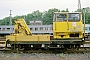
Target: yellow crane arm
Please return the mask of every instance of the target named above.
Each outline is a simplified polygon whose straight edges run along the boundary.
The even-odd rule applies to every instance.
[[[21,34],[25,35],[32,35],[32,34],[26,23],[24,19],[16,19],[18,20],[14,20],[15,26],[14,28],[15,34],[23,33]]]

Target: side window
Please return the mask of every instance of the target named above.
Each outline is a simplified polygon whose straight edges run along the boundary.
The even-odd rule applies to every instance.
[[[35,28],[35,31],[39,30],[37,29],[39,28]]]
[[[87,30],[87,27],[85,27],[85,30]]]
[[[40,30],[43,30],[43,27],[40,27]]]
[[[5,28],[2,28],[2,31],[5,31]]]
[[[68,20],[80,20],[80,14],[78,13],[69,13],[68,16]]]
[[[0,30],[1,32],[1,27]]]
[[[7,28],[7,31],[10,31],[10,28]]]
[[[11,28],[12,32],[14,29],[15,28]]]
[[[89,29],[90,31],[90,26]]]
[[[33,30],[31,27],[30,30]]]
[[[57,14],[57,21],[62,21],[62,22],[66,20],[67,18],[66,14]]]
[[[48,30],[48,27],[45,27],[45,30]]]

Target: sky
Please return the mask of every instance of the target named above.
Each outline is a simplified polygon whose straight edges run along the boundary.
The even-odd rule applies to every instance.
[[[21,15],[25,15],[33,12],[34,11],[38,10],[42,12],[45,11],[47,11],[49,9],[56,8],[61,10],[65,10],[67,8],[70,10],[68,11],[73,11],[77,10],[78,6],[78,0],[0,0],[0,19],[2,19],[8,16],[9,16],[10,12],[11,9],[12,11],[12,16]],[[82,8],[89,7],[90,7],[90,0],[81,0],[81,6]]]

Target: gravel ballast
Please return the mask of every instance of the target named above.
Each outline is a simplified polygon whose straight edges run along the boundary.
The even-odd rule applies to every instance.
[[[6,53],[0,52],[0,60],[90,60],[90,53],[65,53],[67,54],[61,53],[55,53],[57,54],[53,53],[46,53],[48,54],[44,53],[28,53],[30,54],[26,53]]]

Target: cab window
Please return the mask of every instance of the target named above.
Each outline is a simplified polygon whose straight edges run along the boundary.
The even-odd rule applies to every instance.
[[[66,14],[57,14],[57,21],[66,21],[67,19],[67,18]]]
[[[68,20],[75,20],[79,21],[80,19],[80,14],[78,13],[69,13],[68,16]]]

